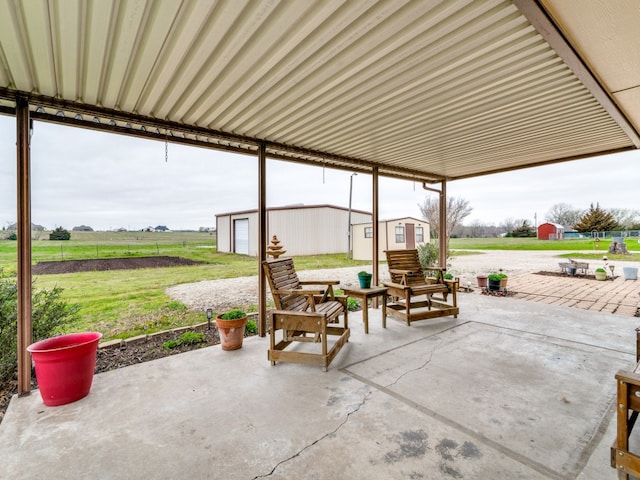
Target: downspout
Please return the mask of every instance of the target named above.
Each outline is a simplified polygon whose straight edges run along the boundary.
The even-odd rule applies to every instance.
[[[443,178],[441,182],[441,190],[426,186],[426,182],[423,182],[423,189],[434,192],[439,193],[439,224],[438,239],[439,249],[438,266],[442,268],[446,268],[446,252],[447,244],[446,239],[447,235],[446,222],[447,215],[446,194],[446,182]]]
[[[17,204],[18,212],[17,293],[18,375],[18,394],[21,396],[30,394],[31,374],[31,365],[30,356],[26,349],[32,342],[32,268],[30,181],[30,118],[28,97],[22,96],[16,97],[17,151]]]

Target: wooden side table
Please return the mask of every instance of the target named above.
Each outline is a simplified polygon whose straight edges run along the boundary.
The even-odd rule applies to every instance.
[[[352,288],[342,288],[345,295],[357,298],[362,301],[362,306],[364,329],[365,334],[368,334],[368,299],[378,297],[382,297],[382,324],[383,328],[386,328],[386,301],[388,288],[386,287],[358,288],[354,287]]]

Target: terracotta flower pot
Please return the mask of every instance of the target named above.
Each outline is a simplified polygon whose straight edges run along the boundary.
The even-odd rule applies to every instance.
[[[247,316],[239,319],[227,320],[221,319],[219,315],[216,319],[216,323],[221,341],[221,346],[223,350],[235,350],[241,348],[242,346],[247,320]]]

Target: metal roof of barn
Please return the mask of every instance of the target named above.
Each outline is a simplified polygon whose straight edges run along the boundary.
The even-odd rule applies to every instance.
[[[376,165],[380,174],[427,181],[451,180],[548,163],[640,148],[640,1],[624,0],[613,2],[573,0],[347,0],[295,1],[260,0],[118,1],[0,1],[0,113],[14,114],[16,94],[28,94],[33,118],[252,154],[265,141],[269,157],[368,171]]]

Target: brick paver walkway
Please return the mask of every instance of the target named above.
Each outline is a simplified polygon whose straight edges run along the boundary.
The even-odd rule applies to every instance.
[[[531,273],[522,273],[509,276],[507,290],[514,293],[514,298],[583,309],[630,316],[635,316],[640,306],[640,280],[625,280],[623,276],[617,276],[614,280],[598,281],[590,277],[550,276]]]

